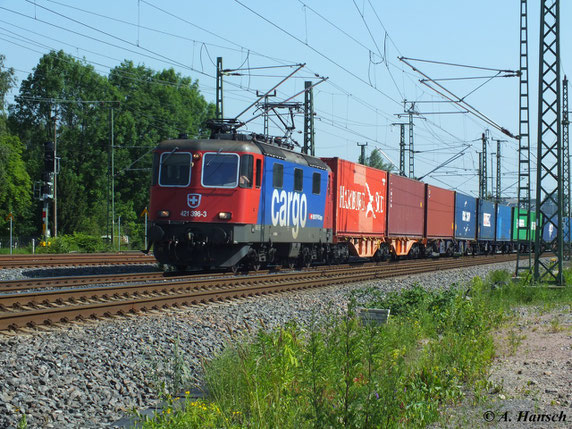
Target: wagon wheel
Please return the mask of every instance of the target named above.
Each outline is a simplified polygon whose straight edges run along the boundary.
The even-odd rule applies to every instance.
[[[454,252],[454,248],[452,243],[448,243],[446,251],[446,255],[450,257],[453,256]]]
[[[286,258],[283,263],[283,267],[290,269],[294,269],[296,264],[296,259],[292,258]]]
[[[308,247],[304,247],[302,250],[301,258],[301,262],[304,267],[309,268],[311,265],[312,261],[312,257],[310,249]]]
[[[256,272],[260,270],[261,266],[261,263],[259,255],[257,251],[251,248],[248,254],[249,266],[252,270]]]

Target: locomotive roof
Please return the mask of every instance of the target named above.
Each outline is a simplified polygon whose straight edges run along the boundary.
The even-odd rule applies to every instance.
[[[155,150],[164,150],[168,151],[177,148],[182,151],[187,150],[191,151],[195,150],[202,151],[218,151],[220,150],[234,152],[245,152],[256,153],[298,164],[312,167],[324,170],[329,170],[329,168],[321,159],[304,154],[292,151],[279,146],[265,143],[252,139],[248,140],[210,139],[175,139],[162,141]]]

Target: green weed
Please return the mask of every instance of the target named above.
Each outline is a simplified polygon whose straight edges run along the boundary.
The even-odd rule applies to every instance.
[[[355,301],[350,302],[348,313],[323,319],[314,318],[308,326],[301,326],[293,322],[275,330],[260,329],[248,342],[234,337],[219,356],[204,365],[205,379],[210,396],[206,402],[190,402],[179,409],[169,407],[144,427],[152,428],[175,427],[214,427],[299,428],[326,427],[362,428],[375,427],[422,427],[439,420],[444,404],[454,405],[464,397],[464,386],[474,386],[476,400],[491,387],[487,379],[488,370],[495,353],[492,333],[510,314],[509,309],[518,304],[547,302],[570,302],[570,289],[554,290],[512,281],[507,272],[494,272],[484,281],[477,277],[467,286],[429,292],[419,286],[403,291],[383,295],[371,289],[357,298],[369,297],[368,307],[389,308],[392,313],[388,323],[382,326],[362,325],[354,313]],[[513,342],[515,348],[522,339],[514,331]]]

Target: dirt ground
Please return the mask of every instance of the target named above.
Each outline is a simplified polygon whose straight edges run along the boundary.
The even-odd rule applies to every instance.
[[[515,319],[495,334],[497,345],[497,356],[491,370],[488,390],[483,401],[477,406],[471,404],[474,398],[468,396],[464,404],[444,410],[442,422],[434,427],[464,428],[572,428],[572,306],[568,305],[548,310],[536,307],[526,307],[515,309]]]

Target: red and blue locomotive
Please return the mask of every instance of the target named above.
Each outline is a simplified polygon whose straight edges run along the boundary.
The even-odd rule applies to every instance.
[[[332,248],[331,207],[330,169],[320,159],[295,152],[252,136],[237,134],[223,134],[217,138],[200,140],[180,139],[161,142],[155,150],[153,168],[154,173],[151,191],[150,216],[152,223],[149,234],[157,261],[182,268],[230,267],[235,268],[243,265],[255,269],[266,264],[309,264],[314,260],[340,259],[347,256],[347,247]]]

